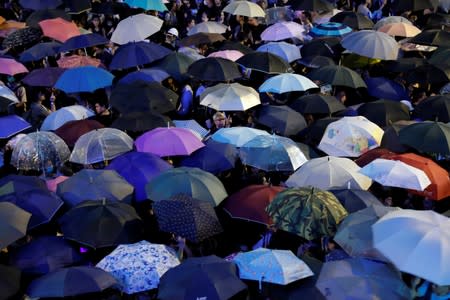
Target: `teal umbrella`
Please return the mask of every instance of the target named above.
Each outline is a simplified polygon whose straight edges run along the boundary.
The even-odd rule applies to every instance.
[[[153,10],[161,12],[167,11],[167,8],[161,0],[125,0],[124,2],[130,6],[131,7],[137,7],[142,8],[145,10]]]

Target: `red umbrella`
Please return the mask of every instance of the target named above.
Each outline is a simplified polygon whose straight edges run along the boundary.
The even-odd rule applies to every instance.
[[[251,185],[244,188],[230,196],[225,200],[223,208],[234,218],[238,218],[257,222],[265,224],[272,224],[273,222],[265,210],[275,196],[280,192],[286,188],[278,186],[255,185]]]
[[[81,120],[70,121],[66,123],[54,132],[59,136],[66,142],[69,147],[73,147],[80,136],[90,131],[97,129],[105,127],[99,122],[94,120],[85,119]]]
[[[396,155],[396,153],[384,148],[376,148],[366,152],[356,159],[355,162],[358,166],[363,167],[368,164],[374,160],[378,158],[382,158],[389,159],[394,155]]]
[[[0,58],[0,74],[6,74],[12,76],[16,74],[23,73],[27,73],[28,71],[26,67],[19,62],[13,59],[9,58]]]
[[[410,190],[410,192],[427,197],[433,200],[440,200],[450,196],[450,178],[448,172],[432,160],[422,156],[412,153],[406,153],[404,154],[394,155],[388,158],[394,160],[399,160],[407,164],[417,168],[424,171],[432,183],[423,191]]]
[[[92,66],[97,67],[101,65],[101,61],[98,59],[86,56],[74,55],[70,55],[72,56],[65,56],[61,58],[57,61],[58,66],[61,68],[72,68],[84,66]]]
[[[76,24],[65,20],[61,18],[57,18],[53,19],[49,19],[38,22],[45,36],[52,38],[58,41],[63,42],[72,37],[80,35],[80,32]]]

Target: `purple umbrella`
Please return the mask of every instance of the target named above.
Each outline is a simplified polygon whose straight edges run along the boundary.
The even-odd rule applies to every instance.
[[[65,69],[57,67],[49,67],[43,68],[33,70],[33,71],[23,78],[22,82],[27,85],[31,86],[48,87],[53,87],[61,75],[65,70]]]
[[[135,200],[140,201],[147,199],[145,190],[145,186],[150,180],[164,171],[173,167],[158,156],[150,153],[138,152],[129,152],[114,159],[105,169],[115,170],[131,184],[135,189]]]
[[[369,94],[374,97],[378,98],[401,101],[402,100],[408,100],[409,98],[408,94],[405,88],[400,84],[394,81],[388,79],[384,77],[369,77],[365,79]]]
[[[9,115],[1,117],[0,118],[0,139],[6,139],[29,128],[31,128],[31,125],[26,121],[22,118],[16,115]]]
[[[147,132],[136,139],[135,144],[138,152],[147,152],[155,154],[161,157],[167,156],[188,155],[197,150],[205,146],[195,134],[191,130],[182,128],[170,127],[166,128],[160,127]]]

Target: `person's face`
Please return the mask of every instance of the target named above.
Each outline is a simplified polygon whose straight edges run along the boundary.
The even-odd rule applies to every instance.
[[[224,117],[220,117],[214,120],[214,125],[215,123],[216,128],[224,128],[226,125],[226,119]]]
[[[220,0],[214,0],[214,2],[216,6],[216,7],[220,7],[222,3],[222,1]]]
[[[96,103],[95,106],[95,110],[97,114],[101,114],[102,113],[106,110],[106,107],[102,105],[101,105],[98,103]]]
[[[45,94],[41,93],[39,93],[38,96],[39,101],[44,101],[45,99]]]
[[[98,26],[100,24],[100,20],[98,18],[94,18],[92,21],[92,22],[94,26]]]
[[[252,26],[256,26],[258,25],[258,21],[254,18],[249,18],[248,20],[248,24]]]
[[[202,22],[207,22],[209,19],[206,13],[205,12],[203,13],[202,14],[201,18]]]
[[[188,24],[188,26],[187,26],[189,29],[195,26],[195,21],[193,18]]]

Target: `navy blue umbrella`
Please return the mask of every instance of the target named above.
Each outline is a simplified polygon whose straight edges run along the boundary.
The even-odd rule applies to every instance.
[[[170,76],[166,71],[158,68],[147,68],[149,69],[144,69],[129,73],[121,79],[119,81],[120,84],[130,84],[136,81],[153,82],[157,82],[162,83],[160,82],[166,79]]]
[[[394,81],[388,79],[384,77],[369,77],[365,79],[368,90],[369,95],[373,96],[373,97],[399,101],[402,100],[408,100],[409,98],[408,93],[405,87],[398,83]]]
[[[22,83],[30,86],[37,87],[53,87],[56,83],[60,76],[64,73],[65,69],[57,67],[49,67],[43,68],[35,69],[29,73],[23,78]]]
[[[43,276],[31,282],[27,290],[27,295],[33,298],[56,298],[69,297],[91,293],[100,292],[117,284],[117,282],[114,277],[107,272],[101,269],[96,267],[81,266],[62,269]]]
[[[37,10],[31,14],[30,14],[26,20],[26,24],[29,26],[36,28],[40,28],[39,23],[39,22],[44,20],[57,18],[59,17],[64,19],[68,21],[71,21],[71,17],[63,10],[59,9],[39,9],[41,10]]]
[[[10,137],[27,129],[31,128],[31,125],[26,121],[20,117],[16,115],[6,115],[8,116],[4,116],[0,117],[0,139],[5,139],[10,138]]]
[[[109,67],[111,70],[122,69],[126,69],[147,64],[162,58],[171,53],[172,51],[160,45],[150,42],[131,42],[126,44],[119,47],[114,55]]]
[[[34,239],[27,244],[16,249],[10,253],[10,264],[16,266],[24,273],[35,275],[43,275],[54,271],[61,268],[81,263],[82,261],[82,257],[70,243],[62,237],[58,236],[42,236]]]
[[[235,163],[237,158],[237,150],[234,146],[230,144],[226,144],[209,140],[206,144],[206,146],[198,150],[193,153],[188,157],[182,160],[181,164],[182,166],[199,168],[209,172],[215,174],[234,168]]]
[[[59,49],[59,52],[65,52],[82,48],[86,48],[98,45],[101,45],[109,43],[109,40],[101,35],[94,33],[91,33],[87,34],[83,34],[76,36],[72,37],[65,41]]]
[[[22,7],[25,8],[33,10],[51,9],[55,9],[56,8],[62,4],[62,0],[20,0],[19,2]]]
[[[61,45],[61,43],[57,42],[46,42],[42,43],[39,43],[21,53],[19,57],[19,61],[24,62],[38,61],[46,57],[56,55],[58,52],[58,50]]]

